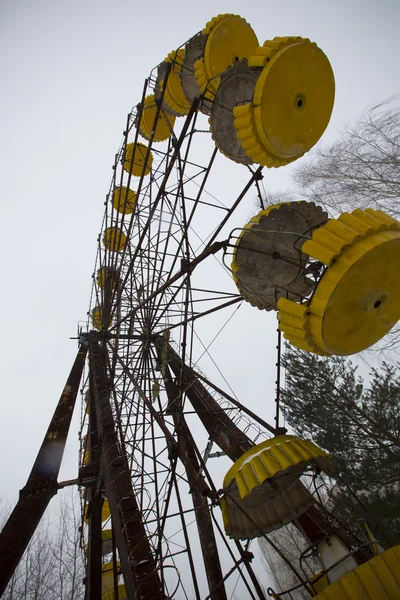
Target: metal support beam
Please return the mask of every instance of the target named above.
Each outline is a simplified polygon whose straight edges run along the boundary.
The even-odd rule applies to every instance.
[[[209,587],[210,595],[210,600],[227,600],[220,561],[207,498],[201,493],[191,475],[193,471],[200,473],[200,465],[195,450],[195,443],[183,415],[175,411],[171,411],[176,429],[180,447],[185,454],[192,467],[192,470],[186,470],[186,474],[191,487],[190,491],[195,511],[195,515],[206,575]],[[166,369],[163,375],[165,388],[168,398],[168,403],[171,408],[178,399],[180,395],[179,387],[173,384],[169,369]],[[159,354],[159,359],[161,363],[161,354]]]
[[[93,480],[93,485],[87,487],[88,501],[88,541],[87,566],[85,600],[101,600],[102,596],[102,517],[101,519],[103,501],[101,476],[99,470],[101,452],[98,434],[96,408],[94,396],[94,391],[93,376],[90,371],[89,386],[89,397],[88,401],[89,417],[89,428],[87,442],[89,464],[98,466],[97,471]]]
[[[0,596],[4,591],[29,543],[51,499],[58,492],[58,485],[57,480],[81,378],[87,350],[87,343],[83,342],[80,347],[76,358],[62,393],[26,484],[20,492],[19,499],[0,535]]]
[[[226,413],[205,387],[200,381],[195,371],[184,363],[181,358],[173,349],[166,339],[158,336],[155,340],[155,344],[160,354],[167,357],[168,364],[172,370],[177,380],[183,382],[185,393],[212,440],[220,447],[231,460],[235,461],[248,450],[253,446],[252,442],[232,421]]]
[[[106,366],[107,354],[104,346],[100,346],[95,337],[90,337],[89,342],[89,349],[90,367],[93,378],[99,440],[101,445],[101,466],[107,497],[110,507],[111,515],[128,598],[140,600],[165,600],[165,596],[163,591],[150,544],[146,534],[140,511],[133,491],[132,482],[127,458],[121,446],[118,442],[110,401],[111,385],[106,372]]]
[[[178,382],[183,380],[185,393],[212,440],[219,446],[232,461],[236,461],[255,444],[236,426],[200,381],[195,371],[184,363],[165,338],[159,336],[155,340],[156,346],[166,359]],[[295,525],[300,529],[310,543],[315,543],[335,531],[346,545],[351,548],[357,540],[355,536],[343,530],[339,523],[316,503],[295,521]],[[363,555],[360,562],[364,562],[365,558]]]

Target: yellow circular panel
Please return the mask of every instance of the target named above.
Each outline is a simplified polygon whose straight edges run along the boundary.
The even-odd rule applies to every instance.
[[[204,52],[204,68],[207,81],[212,79],[207,86],[210,90],[215,92],[219,84],[219,78],[214,76],[221,74],[231,65],[237,60],[239,61],[254,54],[258,46],[258,40],[250,25],[244,19],[237,15],[228,15],[220,20],[216,19],[216,24],[211,30],[208,36]]]
[[[101,307],[97,306],[95,307],[94,307],[91,313],[93,327],[97,329],[102,329],[102,324],[101,319],[102,321],[102,316]]]
[[[102,523],[106,520],[111,516],[109,504],[107,498],[105,498],[102,505],[101,517]],[[87,525],[88,522],[88,505],[85,505],[84,514],[84,520]]]
[[[330,474],[333,469],[333,461],[327,454],[310,441],[302,440],[290,434],[273,438],[254,446],[239,458],[230,469],[224,479],[223,486],[226,494],[221,498],[221,507],[225,530],[228,536],[234,539],[251,539],[274,530],[294,520],[313,504],[314,499],[300,481],[301,476],[311,465],[317,469],[321,469]]]
[[[332,458],[312,442],[307,440],[303,440],[292,435],[280,435],[254,446],[240,457],[230,468],[223,481],[223,487],[227,488],[234,478],[236,478],[241,498],[245,497],[266,480],[279,474],[280,480],[276,486],[276,495],[286,485],[281,473],[294,474],[298,477],[306,470],[309,463],[317,464],[319,468],[330,473],[332,468]],[[247,465],[252,468],[246,472]]]
[[[327,267],[309,303],[299,304],[283,297],[278,300],[279,318],[279,328],[290,343],[305,350],[324,355],[348,355],[364,350],[381,339],[400,319],[400,287],[398,276],[400,269],[400,222],[382,211],[369,208],[365,210],[357,209],[351,213],[343,213],[336,219],[332,219],[312,233],[312,239],[303,242],[302,250],[318,261],[324,263]]]
[[[319,139],[328,125],[333,107],[335,86],[333,72],[327,57],[316,45],[308,41],[303,41],[285,47],[274,55],[263,69],[256,84],[253,100],[255,125],[259,138],[267,151],[280,158],[297,158],[309,150]]]
[[[397,545],[376,556],[345,575],[327,587],[315,597],[315,600],[397,600],[400,596],[400,546]]]
[[[126,146],[125,161],[124,159],[123,168],[129,173],[135,176],[141,177],[149,174],[152,166],[153,158],[151,151],[147,157],[148,149],[146,145],[139,143],[131,143]]]
[[[161,110],[159,113],[156,124],[155,121],[158,109],[156,104],[154,95],[150,95],[145,98],[139,126],[140,135],[149,140],[151,136],[154,125],[155,129],[153,139],[154,142],[159,142],[167,140],[171,135],[175,121],[175,117],[171,115],[165,115]]]
[[[321,314],[318,329],[311,328],[317,344],[324,350],[332,354],[345,355],[359,352],[374,344],[387,334],[400,318],[400,231],[388,231],[371,235],[357,243],[346,252],[346,261],[342,255],[326,272],[317,288],[310,309]]]
[[[95,306],[92,310],[91,314],[93,327],[99,330],[103,329],[103,316],[102,307],[100,306]],[[108,324],[108,328],[111,324],[111,320],[109,317]]]
[[[187,115],[191,106],[191,103],[187,97],[182,87],[180,75],[182,70],[182,66],[185,55],[185,49],[179,49],[181,50],[171,52],[165,60],[167,63],[172,62],[172,66],[168,76],[166,87],[164,94],[164,106],[166,111],[178,116]]]
[[[96,277],[97,285],[102,289],[115,289],[118,283],[118,276],[117,272],[115,268],[105,266],[98,269],[97,274],[97,279]]]
[[[111,252],[122,251],[126,244],[127,239],[125,234],[123,233],[121,229],[114,227],[110,227],[104,230],[103,239],[103,244],[107,250]]]
[[[123,186],[124,187],[116,187],[113,192],[113,208],[119,212],[123,214],[130,214],[134,211],[136,204],[136,194],[134,191],[127,188]]]

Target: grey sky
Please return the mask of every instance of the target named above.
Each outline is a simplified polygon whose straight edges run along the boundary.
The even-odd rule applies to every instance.
[[[1,370],[2,392],[2,416],[0,426],[2,497],[12,500],[24,484],[76,353],[76,343],[68,339],[75,334],[77,321],[86,319],[96,247],[115,152],[119,147],[127,113],[140,99],[144,77],[173,49],[200,30],[211,17],[224,12],[235,12],[246,18],[257,33],[260,43],[277,35],[300,35],[318,43],[330,59],[336,78],[336,102],[331,122],[322,143],[333,142],[340,128],[360,115],[363,109],[399,91],[398,66],[399,47],[398,26],[400,11],[398,2],[292,1],[281,3],[242,2],[164,3],[144,4],[76,1],[68,2],[3,2],[0,9],[0,35],[2,46],[0,65],[2,92],[0,99],[1,139],[1,187],[3,268]],[[217,344],[216,353],[222,357],[223,370],[241,399],[270,419],[273,410],[275,318],[245,305]],[[264,185],[278,191],[290,185],[290,175],[296,165],[265,173]],[[74,436],[67,449],[62,476],[68,479],[76,474],[77,450],[75,418]],[[235,179],[228,184],[215,183],[213,193],[236,194]],[[251,197],[239,216],[243,225],[254,210]],[[249,346],[255,350],[250,359]],[[248,389],[253,398],[245,398]]]

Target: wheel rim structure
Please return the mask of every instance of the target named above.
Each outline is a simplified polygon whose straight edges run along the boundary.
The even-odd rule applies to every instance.
[[[128,116],[123,142],[116,157],[98,245],[91,305],[89,356],[89,377],[95,412],[109,415],[107,424],[99,426],[101,440],[110,426],[112,440],[101,453],[105,492],[110,504],[112,525],[116,538],[127,595],[133,598],[187,598],[224,600],[236,592],[240,597],[266,598],[252,566],[249,542],[231,541],[225,534],[219,505],[223,476],[205,458],[218,446],[216,456],[224,454],[233,462],[257,443],[276,433],[275,429],[205,378],[196,365],[202,351],[196,328],[211,314],[219,312],[222,328],[243,300],[233,283],[231,270],[222,264],[222,256],[231,245],[229,237],[230,217],[248,193],[260,197],[261,166],[242,166],[242,186],[238,194],[223,203],[208,192],[220,160],[225,161],[212,142],[212,135],[201,111],[207,114],[210,100],[202,111],[202,97],[195,97],[185,116],[177,114],[175,127],[170,112],[168,76],[172,73],[174,90],[183,65],[173,62],[185,54],[177,49],[145,81],[142,100]],[[123,557],[130,525],[124,505],[129,499],[136,526],[137,541]],[[209,289],[208,276],[216,262],[221,263],[215,289]],[[171,125],[171,131],[157,144],[159,119]],[[119,497],[117,477],[123,478],[128,471],[130,480],[124,487],[125,498]],[[92,410],[83,420],[82,431],[94,421]],[[84,492],[85,501],[94,502],[93,486]],[[142,114],[151,106],[154,125]]]
[[[207,159],[200,164],[191,160],[191,147],[194,143],[198,125],[197,112],[192,109],[182,125],[181,135],[151,147],[153,162],[151,176],[135,177],[123,169],[125,147],[137,139],[135,124],[138,120],[135,110],[130,114],[126,138],[117,156],[99,242],[92,305],[97,312],[91,320],[108,352],[107,369],[112,389],[110,398],[119,441],[127,456],[135,494],[154,556],[165,597],[206,598],[219,578],[221,585],[212,592],[212,598],[224,598],[239,578],[247,597],[259,597],[252,581],[251,564],[244,567],[237,541],[228,551],[216,500],[205,498],[196,488],[188,495],[193,482],[171,447],[171,441],[166,434],[186,445],[188,463],[198,472],[209,434],[204,430],[197,444],[190,432],[198,429],[199,423],[186,396],[186,384],[178,372],[173,373],[164,355],[170,345],[189,364],[193,346],[194,324],[205,313],[227,309],[230,313],[243,300],[232,285],[230,273],[225,271],[226,280],[220,289],[212,290],[194,282],[195,264],[207,263],[217,251],[221,256],[226,240],[216,244],[214,228],[229,215],[231,207],[224,207],[207,194],[206,184],[215,163],[216,149],[209,145]],[[208,544],[210,530],[214,534],[217,559],[221,549],[224,556],[220,572],[217,564],[213,574],[199,564],[199,556],[204,555],[197,540],[193,541],[198,536],[193,501],[205,522],[203,535]],[[115,188],[134,189],[136,196],[136,211],[125,215],[115,209]],[[252,432],[254,439],[266,435],[257,424],[219,395],[218,400],[228,414],[236,415],[236,420]],[[127,240],[124,245],[104,246],[104,231],[111,228],[122,231]],[[258,182],[253,170],[242,194],[232,201],[232,207],[250,190],[258,189]],[[215,494],[222,482],[204,474],[201,480],[206,489]],[[193,225],[205,222],[206,226],[199,236]],[[233,569],[237,573],[224,585],[223,578]],[[173,397],[179,406],[176,411],[168,405]],[[203,244],[204,231],[209,239]],[[212,227],[208,225],[213,212]]]

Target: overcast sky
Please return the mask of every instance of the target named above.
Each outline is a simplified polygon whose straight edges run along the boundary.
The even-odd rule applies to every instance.
[[[68,339],[76,334],[77,321],[86,319],[96,247],[115,152],[119,147],[127,113],[140,99],[144,77],[171,51],[204,27],[209,18],[225,12],[239,13],[252,25],[261,43],[276,36],[300,35],[318,43],[330,60],[336,77],[336,99],[332,118],[322,143],[333,142],[342,127],[360,115],[363,109],[399,92],[399,44],[398,31],[400,4],[395,0],[379,2],[306,0],[277,3],[249,2],[149,3],[90,1],[27,2],[3,0],[0,10],[0,66],[2,89],[0,97],[1,145],[0,178],[2,218],[2,341],[0,352],[2,415],[0,421],[1,495],[10,502],[25,482],[76,353],[76,342]],[[226,332],[225,345],[243,365],[243,372],[229,369],[228,359],[224,371],[243,402],[247,379],[266,376],[260,413],[269,418],[273,411],[275,318],[245,305],[234,330]],[[265,188],[278,191],[289,186],[293,166],[265,173]],[[78,423],[76,418],[71,442],[68,447],[61,478],[76,476]],[[248,336],[249,327],[257,330],[254,354]],[[250,201],[244,211],[246,218],[254,212]],[[239,331],[244,343],[234,345]],[[237,192],[234,181],[230,181],[233,196]]]

